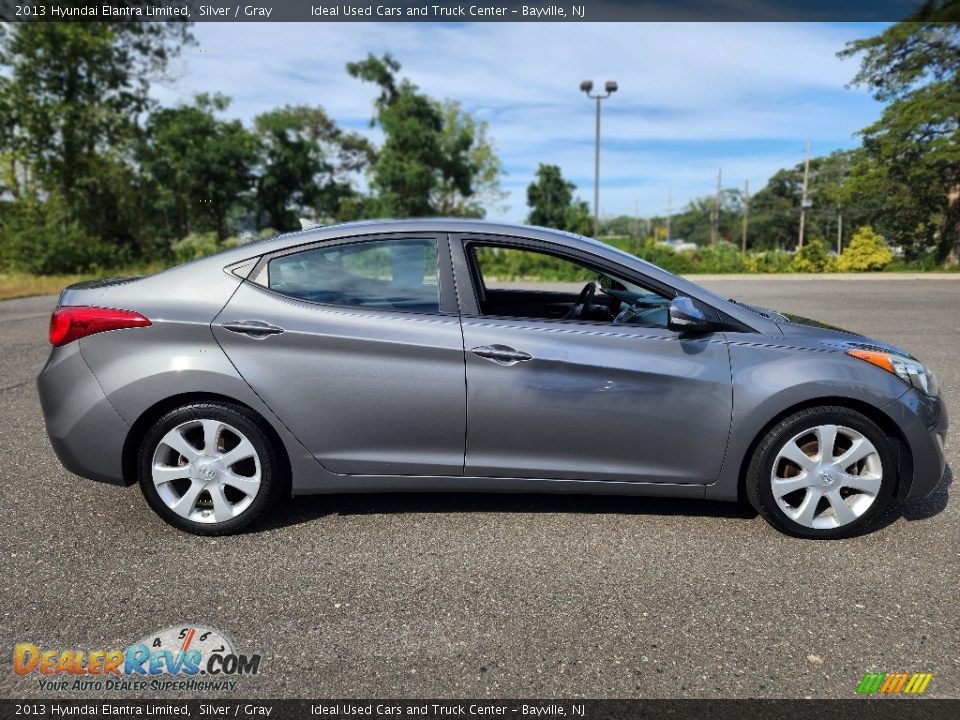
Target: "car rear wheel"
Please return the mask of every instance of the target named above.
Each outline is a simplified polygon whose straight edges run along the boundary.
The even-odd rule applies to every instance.
[[[747,495],[752,505],[774,527],[788,534],[809,539],[838,539],[858,534],[877,517],[890,502],[897,479],[893,443],[874,422],[859,412],[843,407],[818,407],[800,411],[778,423],[766,433],[754,452],[746,478]]]
[[[138,458],[138,476],[141,489],[149,505],[163,519],[177,528],[199,535],[222,535],[242,531],[263,516],[276,500],[282,485],[281,467],[269,437],[263,430],[258,419],[243,407],[222,403],[203,402],[181,407],[167,413],[156,422],[144,436]]]

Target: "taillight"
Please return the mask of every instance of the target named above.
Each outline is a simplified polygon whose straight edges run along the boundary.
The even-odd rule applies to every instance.
[[[110,330],[147,326],[151,325],[150,320],[136,312],[126,310],[92,307],[65,306],[57,308],[51,316],[49,332],[49,340],[52,345],[59,347],[86,336]]]

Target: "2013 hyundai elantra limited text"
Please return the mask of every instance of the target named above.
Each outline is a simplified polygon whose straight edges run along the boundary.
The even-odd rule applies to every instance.
[[[64,467],[87,478],[125,485],[137,482],[151,508],[172,526],[203,535],[240,531],[264,515],[277,498],[292,494],[403,491],[464,491],[597,493],[733,500],[744,497],[777,529],[804,538],[839,538],[859,532],[893,500],[926,497],[942,479],[947,418],[932,374],[909,353],[882,342],[729,300],[598,241],[545,229],[459,220],[376,221],[310,229],[235,248],[149,277],[81,283],[65,289],[50,322],[52,354],[37,380],[49,438]]]

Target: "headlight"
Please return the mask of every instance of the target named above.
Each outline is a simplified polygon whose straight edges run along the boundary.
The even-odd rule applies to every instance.
[[[938,390],[932,371],[927,370],[919,361],[892,353],[857,349],[846,351],[849,355],[868,362],[896,375],[918,390],[928,395],[936,395]]]

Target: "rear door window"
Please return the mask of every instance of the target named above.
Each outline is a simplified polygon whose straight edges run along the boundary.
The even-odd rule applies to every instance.
[[[271,290],[297,298],[326,304],[422,312],[440,312],[437,241],[433,239],[395,239],[362,242],[315,248],[270,259],[267,266],[266,283]]]

